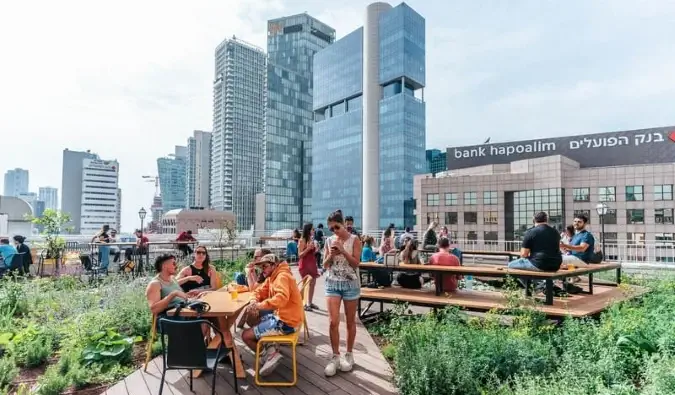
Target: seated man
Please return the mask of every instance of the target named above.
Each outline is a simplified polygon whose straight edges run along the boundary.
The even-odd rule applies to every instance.
[[[554,272],[559,270],[562,262],[562,256],[560,253],[560,234],[553,228],[548,225],[548,215],[544,212],[539,212],[534,217],[534,227],[529,229],[524,236],[520,253],[521,258],[510,262],[508,268],[521,270]]]
[[[193,252],[191,247],[188,242],[196,242],[196,239],[192,235],[192,230],[188,230],[180,233],[175,241],[179,242],[183,242],[176,247],[182,252],[184,258],[188,256]]]
[[[253,257],[253,261],[248,263],[245,269],[246,283],[250,291],[254,291],[258,287],[264,282],[264,276],[261,274],[259,277],[256,273],[256,266],[260,261],[261,258],[266,255],[272,254],[271,250],[264,248],[257,248],[254,252]]]
[[[258,315],[260,319],[257,325],[242,332],[242,339],[250,349],[255,350],[259,339],[266,336],[285,335],[293,333],[298,329],[302,322],[303,314],[303,307],[302,298],[294,277],[287,263],[281,262],[272,253],[262,257],[256,265],[260,266],[266,278],[264,282],[254,293],[254,301],[247,309],[247,315]],[[269,347],[261,357],[263,365],[260,370],[260,376],[269,375],[279,363],[282,357],[277,347]],[[274,311],[263,315],[261,311]]]
[[[154,264],[157,275],[150,281],[146,289],[146,295],[152,314],[161,317],[166,317],[166,312],[176,307],[180,304],[187,301],[189,297],[195,297],[201,293],[201,290],[195,290],[187,293],[183,292],[181,285],[186,282],[194,279],[190,276],[179,279],[176,279],[177,266],[175,256],[168,254],[157,256]],[[170,317],[173,319],[181,319],[181,317]]]
[[[595,241],[593,235],[585,229],[588,219],[585,215],[582,214],[575,216],[573,225],[576,232],[568,244],[560,242],[560,248],[567,250],[569,254],[563,256],[563,264],[573,264],[577,266],[587,266],[587,264],[591,262],[594,253]]]
[[[450,243],[449,239],[445,237],[441,237],[439,241],[439,252],[433,254],[429,261],[429,265],[450,266],[461,266],[459,258],[451,252]],[[443,292],[454,292],[457,288],[460,276],[456,275],[445,274],[443,277],[443,281],[442,288]]]

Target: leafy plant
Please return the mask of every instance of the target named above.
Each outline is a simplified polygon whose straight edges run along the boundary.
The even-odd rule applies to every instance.
[[[18,374],[19,371],[13,358],[7,357],[0,359],[0,389],[4,389],[11,384]]]
[[[41,217],[30,217],[31,221],[41,229],[45,239],[47,251],[45,256],[48,258],[59,258],[61,255],[65,247],[65,240],[59,236],[60,232],[69,230],[64,226],[72,220],[70,215],[61,211],[52,209],[45,209]]]
[[[61,375],[59,372],[58,366],[50,366],[42,377],[38,381],[37,394],[42,395],[60,395],[70,384],[68,377]]]
[[[54,344],[53,337],[45,331],[38,329],[35,325],[31,325],[20,331],[13,336],[9,345],[10,354],[15,358],[18,364],[29,368],[39,366],[45,363],[52,353]],[[2,334],[7,338],[8,334]]]
[[[133,343],[141,341],[141,337],[134,338],[123,336],[112,328],[105,331],[98,332],[89,337],[88,343],[82,351],[81,360],[84,366],[88,366],[95,363],[101,364],[105,367],[115,364],[130,363],[131,354]]]

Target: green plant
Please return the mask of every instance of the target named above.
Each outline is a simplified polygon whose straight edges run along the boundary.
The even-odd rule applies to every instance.
[[[36,392],[40,395],[60,395],[70,384],[68,377],[59,374],[58,366],[50,366],[42,377],[39,378]]]
[[[81,356],[81,361],[85,367],[95,363],[107,367],[114,364],[122,364],[130,362],[132,347],[133,343],[143,340],[140,338],[124,337],[112,328],[105,331],[100,331],[90,336],[87,344],[83,350]]]
[[[4,389],[11,384],[18,374],[19,371],[13,358],[3,357],[5,358],[0,359],[0,389]]]
[[[41,217],[31,217],[30,220],[36,225],[42,229],[45,237],[46,249],[46,258],[59,258],[61,255],[65,247],[65,240],[58,236],[61,232],[67,230],[64,226],[71,221],[70,215],[59,210],[45,209]]]
[[[15,358],[18,364],[29,368],[39,366],[45,363],[52,354],[54,345],[53,337],[47,332],[38,328],[34,325],[30,325],[17,333],[12,337],[9,347],[10,354]]]

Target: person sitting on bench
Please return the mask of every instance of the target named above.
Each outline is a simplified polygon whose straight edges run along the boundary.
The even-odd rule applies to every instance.
[[[418,265],[423,264],[419,256],[418,249],[418,244],[417,240],[407,240],[401,256],[401,265],[411,264]],[[398,283],[402,288],[413,289],[421,289],[424,284],[424,280],[420,273],[408,273],[402,272],[397,275],[396,279]]]
[[[433,254],[429,260],[429,265],[450,266],[461,266],[459,258],[451,252],[450,241],[447,237],[442,237],[439,241],[439,252]],[[454,292],[457,288],[460,276],[456,275],[445,274],[443,277],[443,281],[442,288],[443,292]],[[439,281],[437,277],[436,281]]]
[[[521,258],[510,262],[507,268],[521,270],[555,272],[559,270],[562,263],[562,256],[560,253],[560,234],[553,228],[548,225],[548,215],[544,212],[540,212],[534,215],[534,227],[529,229],[525,234],[523,239],[520,253]]]
[[[572,264],[576,266],[587,266],[593,259],[595,243],[593,235],[585,229],[588,219],[583,213],[575,216],[573,225],[576,232],[568,244],[561,242],[559,247],[568,251],[568,254],[563,255],[563,265]]]
[[[193,251],[191,247],[188,242],[196,242],[196,239],[192,235],[192,230],[188,230],[180,233],[175,241],[179,242],[183,242],[177,246],[178,250],[183,253],[183,258],[188,257]]]

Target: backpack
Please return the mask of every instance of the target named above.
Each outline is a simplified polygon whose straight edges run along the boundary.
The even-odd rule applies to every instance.
[[[599,264],[603,262],[604,258],[602,251],[597,251],[593,253],[589,261],[589,263],[595,264]]]
[[[456,256],[459,260],[460,261],[460,265],[463,265],[463,254],[461,250],[458,248],[456,247],[451,250],[450,249],[450,253]]]

